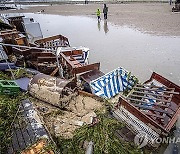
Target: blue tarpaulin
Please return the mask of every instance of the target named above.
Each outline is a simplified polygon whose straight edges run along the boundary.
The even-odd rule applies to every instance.
[[[131,73],[120,67],[121,68],[118,68],[90,82],[90,86],[93,94],[97,95],[98,96],[106,98],[110,98],[121,92],[122,92],[128,88],[130,91],[134,85],[136,81],[136,79],[131,74]]]

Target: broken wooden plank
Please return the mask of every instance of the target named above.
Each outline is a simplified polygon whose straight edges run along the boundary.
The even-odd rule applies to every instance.
[[[58,67],[49,75],[52,76],[53,76],[58,72],[59,68]]]
[[[179,92],[169,91],[162,90],[155,88],[143,88],[135,86],[134,88],[137,89],[142,90],[153,91],[158,92],[162,92],[171,94],[175,94],[179,95]]]
[[[147,112],[143,112],[147,115],[152,116],[160,119],[164,119],[165,116],[163,116],[151,113]]]
[[[172,118],[172,115],[168,112],[161,109],[151,108],[153,107],[148,107],[146,106],[133,103],[134,106],[142,109],[145,110],[158,111],[156,112],[164,113],[168,116]]]
[[[131,98],[127,98],[128,100],[140,102],[144,104],[150,104],[151,103],[153,105],[167,108],[168,107],[170,106],[168,105],[166,105],[157,103],[153,103],[149,102],[149,103],[144,100],[135,99]],[[133,102],[133,104],[134,104],[134,103]]]
[[[170,88],[163,86],[150,85],[144,84],[136,84],[136,86],[139,86],[144,87],[144,86],[152,88],[158,88],[156,89],[163,88],[169,90],[175,90],[175,88]]]
[[[170,98],[173,97],[169,95],[157,94],[151,93],[139,91],[133,91],[133,93],[137,93],[149,95],[161,97],[165,97]]]
[[[138,95],[132,94],[130,96],[142,98],[147,99],[152,99],[157,101],[170,103],[171,101],[172,100],[167,100],[163,99],[153,98],[145,96]]]

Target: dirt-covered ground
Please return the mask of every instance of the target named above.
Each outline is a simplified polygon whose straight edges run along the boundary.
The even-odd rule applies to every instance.
[[[108,19],[111,23],[119,25],[126,25],[130,27],[134,27],[140,30],[150,33],[154,33],[157,35],[163,35],[180,36],[180,13],[174,13],[171,11],[174,4],[170,6],[168,3],[131,3],[127,4],[110,4],[106,5],[109,7]],[[9,11],[11,10],[5,11],[0,11],[0,13],[14,12],[18,12],[35,13],[41,10],[46,10],[42,13],[49,14],[70,15],[76,15],[89,16],[95,18],[96,18],[96,9],[98,8],[103,9],[103,4],[90,4],[86,5],[80,4],[64,4],[60,5],[44,6],[29,7],[28,9]],[[102,19],[103,18],[103,14],[101,14]]]

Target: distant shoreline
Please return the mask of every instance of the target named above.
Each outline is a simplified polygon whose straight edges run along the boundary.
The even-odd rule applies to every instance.
[[[120,0],[116,1],[105,1],[99,0],[101,1],[91,1],[91,0],[87,2],[90,4],[105,4],[103,3],[110,4],[123,4],[123,3],[127,4],[131,3],[129,4],[134,3],[169,3],[169,0],[146,0],[148,1],[144,0],[126,0],[118,1]],[[46,4],[84,4],[85,2],[85,0],[76,1],[72,1],[64,0],[62,1],[26,1],[28,2],[24,1],[20,1],[16,2],[16,4],[27,5],[32,5],[43,4],[41,5]],[[6,4],[14,4],[14,2],[6,2]],[[173,1],[174,3],[174,0]]]
[[[180,22],[179,13],[176,13],[172,12],[172,8],[174,4],[170,5],[167,3],[126,3],[124,4],[107,4],[109,9],[108,16],[108,22],[110,22],[115,25],[125,26],[134,28],[139,30],[143,32],[143,33],[147,33],[164,36],[180,36],[180,29],[179,24]],[[34,3],[35,4],[34,6],[28,3],[25,3],[32,6],[28,7],[24,8],[26,9],[10,10],[6,10],[0,11],[0,13],[32,13],[51,14],[55,15],[74,16],[86,16],[94,18],[96,18],[96,11],[98,7],[99,9],[100,7],[101,13],[103,8],[103,4],[101,3],[91,3],[82,5],[83,3],[81,5],[71,4],[64,4],[60,3],[60,5],[48,2],[49,3]],[[101,15],[102,20],[103,18],[103,14],[102,12]],[[50,4],[48,5],[42,5],[44,4]],[[41,10],[45,10],[42,13]],[[38,4],[43,4],[41,5],[37,5]]]

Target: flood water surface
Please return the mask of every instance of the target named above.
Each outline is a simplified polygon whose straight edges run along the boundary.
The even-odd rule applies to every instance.
[[[121,27],[110,24],[112,23],[102,21],[98,23],[96,19],[87,17],[75,16],[46,15],[42,14],[23,14],[28,17],[33,17],[36,21],[40,23],[42,31],[44,37],[60,34],[65,35],[69,39],[71,46],[85,46],[90,48],[90,55],[89,59],[90,63],[95,62],[101,62],[101,70],[106,73],[118,67],[123,67],[131,72],[135,75],[142,81],[149,79],[153,71],[157,72],[167,78],[179,85],[180,85],[180,37],[155,36],[155,35],[143,33],[137,30],[126,27]]]

